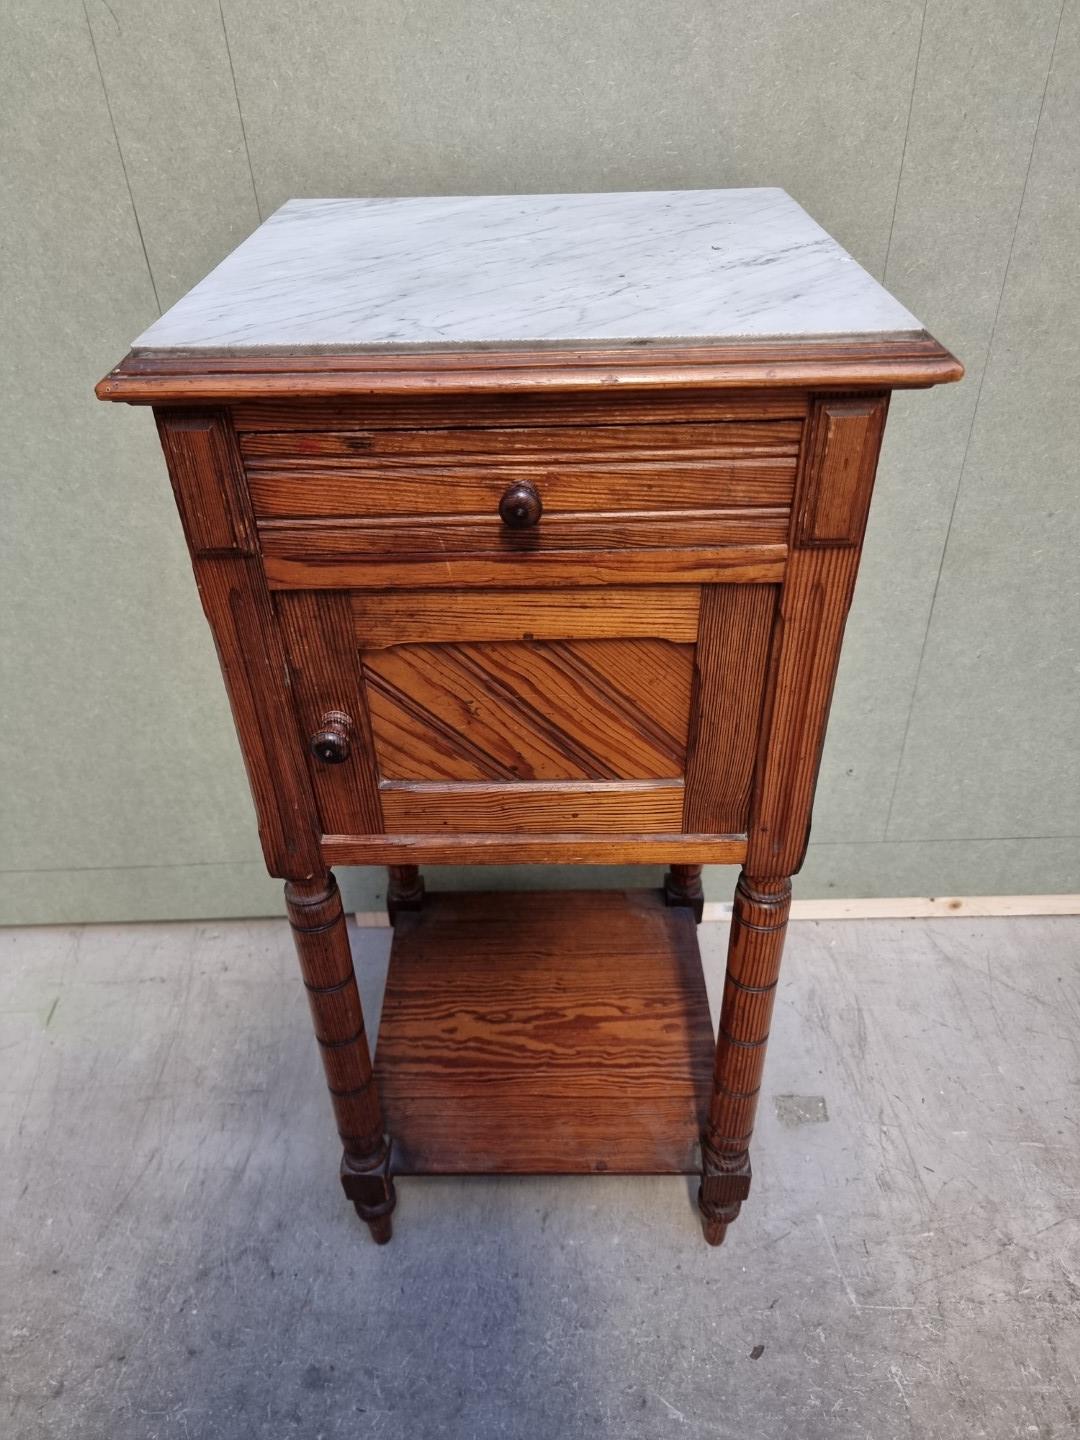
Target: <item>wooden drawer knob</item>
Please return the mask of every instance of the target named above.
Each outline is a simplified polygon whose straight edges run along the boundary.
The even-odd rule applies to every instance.
[[[499,501],[499,514],[506,527],[513,529],[525,529],[536,525],[542,515],[543,507],[539,493],[531,483],[521,482],[508,487]]]
[[[343,711],[330,711],[323,715],[320,728],[311,738],[309,742],[310,751],[315,758],[326,764],[340,764],[347,760],[350,750],[350,739],[353,726],[351,718]]]

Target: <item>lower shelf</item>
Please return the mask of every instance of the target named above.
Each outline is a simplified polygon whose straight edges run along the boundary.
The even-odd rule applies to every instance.
[[[714,1041],[692,914],[687,909],[667,909],[657,891],[448,894],[429,895],[423,911],[397,917],[375,1065],[388,1130],[393,1140],[395,1174],[695,1173],[699,1169],[698,1142],[709,1099]]]

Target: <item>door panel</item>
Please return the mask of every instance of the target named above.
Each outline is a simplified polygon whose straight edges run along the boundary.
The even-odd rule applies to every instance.
[[[410,645],[364,652],[363,665],[380,779],[490,781],[593,780],[678,778],[684,774],[695,647],[660,639],[611,639]]]
[[[336,835],[526,835],[739,834],[746,832],[778,590],[775,585],[621,585],[534,593],[518,589],[483,592],[281,592],[274,601],[281,611],[301,736],[306,742],[336,715],[350,742],[328,756],[307,752],[325,833]]]

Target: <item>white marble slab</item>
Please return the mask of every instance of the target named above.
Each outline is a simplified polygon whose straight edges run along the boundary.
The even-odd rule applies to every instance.
[[[923,327],[781,189],[760,189],[477,197],[293,200],[286,203],[197,286],[134,342],[135,353],[338,353],[437,347],[468,348],[733,340],[840,335],[920,334]]]

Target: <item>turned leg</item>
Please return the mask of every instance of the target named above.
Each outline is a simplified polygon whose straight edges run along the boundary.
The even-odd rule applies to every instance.
[[[707,1242],[714,1245],[722,1244],[728,1224],[735,1219],[749,1190],[751,1178],[749,1151],[791,899],[790,879],[757,879],[741,874],[735,895],[709,1117],[702,1141],[702,1179],[698,1198]]]
[[[340,895],[333,873],[285,885],[286,902],[340,1137],[344,1147],[341,1168],[342,1186],[377,1243],[384,1244],[391,1238],[395,1192],[390,1172],[390,1148],[383,1126]]]
[[[425,885],[418,866],[388,866],[387,911],[392,925],[398,914],[404,912],[422,910],[425,892]]]
[[[698,924],[703,918],[704,896],[701,878],[702,865],[677,865],[673,864],[666,873],[664,884],[664,894],[665,902],[668,907],[686,907],[692,909]]]

